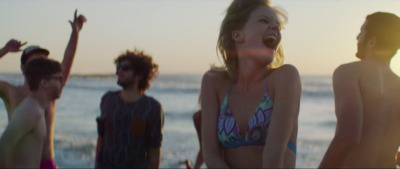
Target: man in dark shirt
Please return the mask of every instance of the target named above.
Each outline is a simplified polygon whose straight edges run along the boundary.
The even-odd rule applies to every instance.
[[[115,60],[116,68],[116,73],[118,76],[118,84],[124,89],[120,91],[111,91],[106,93],[102,98],[100,106],[101,110],[101,115],[97,118],[98,128],[98,138],[96,151],[95,168],[159,168],[160,164],[163,118],[163,113],[162,108],[159,102],[153,98],[145,95],[145,91],[150,85],[150,81],[158,74],[158,65],[152,62],[152,58],[141,51],[136,50],[134,51],[128,51],[120,56]]]

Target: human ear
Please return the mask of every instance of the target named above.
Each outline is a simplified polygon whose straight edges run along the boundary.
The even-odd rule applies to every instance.
[[[46,79],[42,79],[40,82],[40,85],[46,88],[50,85],[49,84],[47,80]]]
[[[239,42],[244,42],[244,37],[242,32],[238,30],[236,30],[232,32],[232,39],[236,42],[241,43]]]
[[[375,47],[376,45],[376,37],[372,36],[374,37],[371,37],[368,41],[367,45],[370,47]]]

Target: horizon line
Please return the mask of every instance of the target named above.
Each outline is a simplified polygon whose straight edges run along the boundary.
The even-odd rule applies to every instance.
[[[107,77],[116,76],[115,73],[72,73],[71,72],[70,77]],[[158,73],[158,77],[160,75],[196,75],[202,75],[205,73],[182,73],[172,72],[168,72],[166,73]],[[329,77],[333,75],[328,74],[300,74],[300,76],[312,76],[316,77],[318,76]],[[0,72],[0,76],[1,74],[18,75],[22,75],[22,73],[20,72]]]

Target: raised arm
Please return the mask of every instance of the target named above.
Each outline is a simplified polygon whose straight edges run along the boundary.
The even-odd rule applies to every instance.
[[[12,40],[9,40],[5,46],[1,49],[0,50],[0,58],[1,58],[6,54],[9,52],[18,52],[22,50],[20,48],[26,44],[27,42],[22,43],[19,41],[14,39],[10,39]]]
[[[363,114],[362,102],[359,84],[358,79],[354,73],[345,66],[341,66],[336,69],[333,78],[333,85],[335,101],[335,111],[337,119],[337,123],[335,135],[319,167],[322,168],[340,168],[344,163],[354,145],[360,142],[362,134]]]
[[[263,168],[279,168],[288,167],[293,168],[296,166],[288,166],[289,164],[285,164],[284,157],[285,152],[286,152],[289,140],[292,135],[297,124],[299,109],[301,90],[301,84],[299,74],[297,70],[294,66],[288,65],[284,65],[275,71],[276,78],[272,79],[275,81],[271,89],[274,94],[274,102],[272,115],[266,145],[263,152]]]
[[[72,31],[70,39],[64,54],[64,58],[61,64],[62,64],[63,70],[63,74],[65,82],[68,80],[73,62],[75,55],[77,47],[79,35],[79,33],[83,26],[84,22],[86,22],[86,18],[82,15],[77,16],[77,9],[74,14],[74,18],[73,21],[69,21],[71,25],[72,29]]]
[[[10,99],[8,98],[10,98],[9,94],[13,87],[13,86],[9,83],[0,79],[0,97],[3,101],[7,109],[7,112],[10,104]],[[8,117],[10,120],[10,115],[9,113],[11,112],[8,112]]]
[[[0,50],[0,58],[1,58],[6,54],[9,52],[18,52],[22,50],[20,48],[28,42],[21,43],[20,41],[13,39],[12,39],[7,42],[7,44],[1,49]],[[13,86],[7,82],[0,79],[0,97],[5,103],[7,107],[9,104],[9,98],[8,93],[11,89]]]
[[[218,100],[216,86],[215,88],[216,82],[216,76],[214,72],[208,71],[203,77],[202,81],[201,90],[201,96],[202,118],[201,123],[202,139],[201,137],[202,142],[202,146],[204,159],[207,167],[212,168],[228,168],[228,166],[222,158],[221,155],[221,148],[218,141],[217,134],[217,121],[219,109],[218,106]]]

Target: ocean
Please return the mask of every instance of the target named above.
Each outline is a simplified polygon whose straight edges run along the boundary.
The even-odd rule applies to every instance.
[[[94,168],[95,151],[97,138],[97,125],[95,119],[100,113],[99,103],[102,95],[108,91],[121,90],[116,83],[116,76],[71,76],[57,104],[54,133],[55,160],[60,168]],[[184,168],[182,161],[189,159],[194,163],[199,148],[197,135],[192,120],[192,115],[198,108],[197,102],[200,89],[202,75],[170,74],[160,74],[153,82],[146,94],[154,97],[162,104],[165,117],[163,145],[162,149],[161,168]],[[336,123],[331,77],[327,76],[301,76],[302,92],[299,117],[299,126],[297,146],[297,161],[296,168],[317,168],[334,134]],[[23,75],[0,73],[0,79],[7,81],[15,85],[21,85],[23,81]],[[7,115],[4,103],[0,100],[0,134],[7,124]]]

